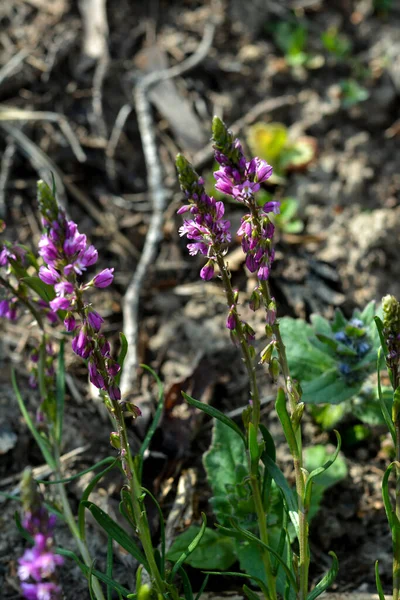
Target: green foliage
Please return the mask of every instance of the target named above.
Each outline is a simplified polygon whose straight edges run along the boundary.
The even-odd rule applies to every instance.
[[[223,535],[217,530],[206,528],[203,536],[198,545],[191,555],[187,557],[185,562],[194,568],[203,569],[210,569],[217,568],[221,570],[226,570],[237,560],[234,540],[230,537]],[[193,525],[176,538],[167,554],[167,559],[175,562],[187,548],[189,544],[200,531],[200,527]]]
[[[346,35],[340,34],[338,28],[333,26],[328,28],[321,36],[321,40],[325,49],[326,50],[337,58],[340,59],[344,59],[348,57],[352,49],[352,45],[351,41]]]
[[[328,489],[346,477],[348,472],[346,462],[343,456],[338,455],[332,464],[322,472],[313,478],[313,484],[309,514],[309,521],[313,518],[318,511],[324,494]],[[306,470],[311,472],[328,462],[332,457],[328,452],[324,445],[315,445],[304,450],[304,462]]]
[[[340,82],[341,96],[341,101],[343,108],[349,108],[355,105],[368,99],[369,97],[369,93],[367,89],[359,84],[356,80],[351,78],[349,79],[343,80]]]
[[[302,400],[307,403],[316,404],[339,404],[348,400],[358,398],[358,403],[362,403],[363,397],[360,393],[364,384],[375,369],[379,344],[379,336],[373,323],[374,311],[374,304],[370,303],[363,312],[354,311],[352,318],[348,321],[338,309],[332,323],[317,314],[311,317],[311,325],[300,319],[282,318],[280,324],[283,339],[287,341],[287,355],[291,374],[300,381],[303,392]]]
[[[387,15],[392,8],[393,6],[393,0],[373,0],[373,6],[376,13],[381,16],[387,16]]]
[[[309,54],[306,52],[306,48],[308,37],[308,32],[305,24],[294,21],[280,21],[271,25],[270,28],[275,43],[283,54],[288,65],[293,67],[306,65],[310,58]]]
[[[291,170],[301,170],[307,167],[314,158],[316,151],[316,145],[314,139],[309,137],[301,137],[294,141],[289,138],[288,128],[283,123],[270,123],[258,122],[248,128],[247,139],[250,148],[253,154],[265,160],[274,167],[274,172],[272,176],[269,180],[273,183],[280,183],[285,173]]]

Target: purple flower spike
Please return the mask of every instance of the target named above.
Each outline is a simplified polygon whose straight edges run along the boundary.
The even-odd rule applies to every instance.
[[[100,315],[100,314],[93,310],[87,314],[88,321],[91,327],[97,332],[99,331],[104,320]]]
[[[92,351],[92,345],[91,341],[83,329],[82,329],[76,337],[72,341],[72,348],[75,353],[85,359],[89,357]]]
[[[98,288],[103,288],[108,287],[112,283],[114,276],[113,277],[114,268],[106,268],[94,277],[93,282],[94,286]]]

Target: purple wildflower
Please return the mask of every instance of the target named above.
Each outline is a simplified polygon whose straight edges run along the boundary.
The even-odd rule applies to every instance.
[[[100,314],[93,310],[90,310],[87,315],[88,321],[90,325],[96,332],[100,331],[101,326],[104,321],[104,320],[100,315]]]

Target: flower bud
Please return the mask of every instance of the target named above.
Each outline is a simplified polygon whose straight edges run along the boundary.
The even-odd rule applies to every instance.
[[[275,357],[273,357],[269,365],[269,372],[271,379],[275,382],[277,381],[280,373],[280,367],[278,359]]]
[[[110,437],[110,443],[112,447],[118,450],[120,449],[121,445],[120,441],[120,437],[118,433],[116,432],[111,432]]]

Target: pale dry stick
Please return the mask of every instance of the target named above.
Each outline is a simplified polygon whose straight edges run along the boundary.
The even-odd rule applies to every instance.
[[[0,128],[2,129],[15,140],[16,144],[24,153],[35,169],[39,172],[40,178],[47,178],[51,172],[52,173],[55,181],[59,203],[65,210],[67,207],[67,201],[62,176],[58,168],[47,155],[18,128],[4,122],[0,122]]]
[[[0,86],[3,81],[9,77],[20,65],[23,61],[29,54],[29,50],[25,49],[22,49],[9,60],[0,70]]]
[[[86,453],[90,449],[90,445],[83,446],[80,446],[66,453],[59,458],[62,465],[66,465],[72,462],[77,457]],[[33,468],[32,472],[34,479],[45,479],[54,473],[54,470],[46,464],[44,464]],[[0,487],[4,488],[22,479],[22,472],[10,476],[0,480]],[[19,491],[19,485],[13,489],[12,494],[17,494]]]
[[[79,162],[85,162],[87,157],[69,123],[65,116],[58,113],[47,111],[33,111],[20,109],[4,105],[0,105],[0,121],[36,121],[43,120],[57,123],[65,137],[69,143],[76,157]]]
[[[13,160],[16,150],[16,143],[12,140],[7,143],[6,148],[4,152],[1,160],[0,173],[0,218],[5,218],[6,208],[5,195],[7,183],[9,178],[10,171],[12,166]]]
[[[214,21],[205,26],[204,35],[195,53],[181,63],[169,69],[150,73],[142,78],[134,90],[134,101],[147,171],[147,178],[148,190],[151,200],[153,212],[140,259],[133,277],[127,289],[123,302],[124,330],[128,343],[128,352],[125,359],[121,382],[121,389],[123,394],[129,392],[136,380],[138,363],[138,352],[137,348],[138,332],[138,315],[140,291],[144,278],[150,266],[155,259],[157,246],[162,237],[162,226],[167,194],[162,182],[162,170],[157,151],[156,135],[152,117],[150,103],[147,94],[150,87],[162,81],[179,76],[196,66],[204,60],[212,46],[216,25]]]
[[[121,135],[127,120],[133,109],[133,106],[129,104],[125,104],[120,108],[106,148],[106,169],[108,177],[112,180],[116,179],[115,152]]]

